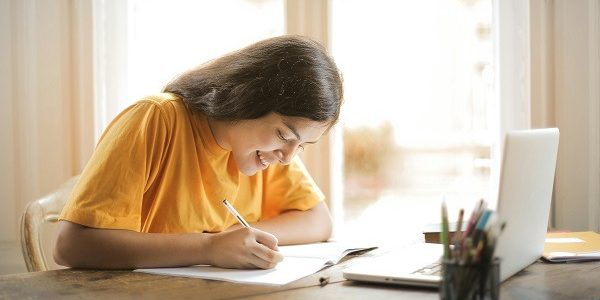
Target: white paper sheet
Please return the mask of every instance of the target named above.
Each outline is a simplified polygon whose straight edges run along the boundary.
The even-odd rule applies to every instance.
[[[229,269],[205,265],[199,265],[187,267],[173,268],[161,268],[139,269],[133,271],[155,274],[219,280],[240,283],[272,285],[283,285],[312,274],[320,270],[329,265],[337,263],[342,257],[348,253],[348,249],[346,244],[336,243],[317,243],[311,244],[279,247],[279,251],[284,255],[284,259],[273,269],[266,270]],[[353,247],[349,249],[366,249]]]
[[[228,269],[205,265],[194,266],[178,268],[167,268],[139,269],[135,271],[155,274],[199,278],[218,280],[240,283],[262,284],[269,285],[284,285],[319,271],[328,259],[309,258],[283,257],[285,259],[274,268],[266,270],[260,269],[256,270]]]

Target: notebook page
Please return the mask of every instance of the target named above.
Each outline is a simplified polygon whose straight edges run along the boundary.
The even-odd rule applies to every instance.
[[[142,272],[154,274],[219,280],[240,283],[260,284],[271,285],[283,285],[312,274],[322,269],[328,259],[318,258],[294,257],[284,257],[284,260],[278,264],[275,268],[267,270],[259,269],[254,270],[240,269],[228,269],[205,265],[201,265],[177,268],[165,268],[137,269],[136,272]]]
[[[296,245],[286,246],[280,246],[279,251],[286,257],[295,257],[318,258],[326,259],[327,265],[336,264],[345,256],[357,252],[375,249],[377,247],[358,247],[355,245],[349,243],[335,242],[326,242],[322,243],[316,243]]]

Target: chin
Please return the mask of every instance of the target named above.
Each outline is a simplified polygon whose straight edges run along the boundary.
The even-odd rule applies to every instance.
[[[248,176],[252,176],[262,170],[258,164],[257,163],[258,158],[255,153],[256,152],[252,152],[250,155],[238,156],[234,156],[234,160],[235,160],[240,172],[245,175]]]
[[[239,171],[243,174],[247,176],[252,176],[256,174],[257,172],[261,171],[257,166],[246,164],[247,165],[242,165],[239,169]]]
[[[252,176],[256,174],[259,170],[255,169],[243,169],[245,170],[240,170],[240,172],[247,176]]]

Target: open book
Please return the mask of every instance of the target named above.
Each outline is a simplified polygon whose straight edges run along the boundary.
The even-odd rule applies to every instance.
[[[163,268],[137,269],[133,271],[155,274],[198,278],[227,281],[239,283],[274,285],[283,285],[312,274],[332,265],[336,264],[343,258],[348,255],[361,254],[374,249],[378,247],[356,247],[348,246],[348,244],[335,242],[328,242],[326,243],[321,243],[287,246],[280,246],[279,251],[283,254],[284,258],[275,268],[266,270],[260,269],[229,269],[206,265],[198,265],[186,267],[174,268]]]
[[[575,261],[600,260],[600,234],[590,231],[585,232],[575,232],[553,233],[547,233],[543,254],[544,259],[551,262],[568,262]]]

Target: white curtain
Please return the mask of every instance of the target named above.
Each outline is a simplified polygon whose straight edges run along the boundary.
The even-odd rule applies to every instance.
[[[61,0],[51,1],[21,0],[0,0],[0,47],[1,51],[0,98],[2,102],[0,112],[1,164],[0,191],[1,195],[0,210],[0,241],[17,241],[18,220],[26,204],[58,187],[64,180],[80,172],[92,151],[94,140],[93,128],[92,45],[92,13],[90,1]]]
[[[496,155],[502,147],[501,139],[508,130],[530,128],[558,127],[561,133],[554,188],[550,226],[560,229],[600,231],[600,1],[594,0],[558,1],[548,0],[496,0],[494,7],[496,46],[496,80],[498,103],[497,127],[500,139],[495,147]]]
[[[600,0],[577,0],[575,1],[550,1],[545,3],[550,14],[548,26],[553,38],[547,42],[547,47],[552,49],[551,58],[553,68],[549,88],[552,95],[551,100],[553,105],[554,119],[561,132],[555,184],[555,227],[575,230],[591,230],[600,231]]]

